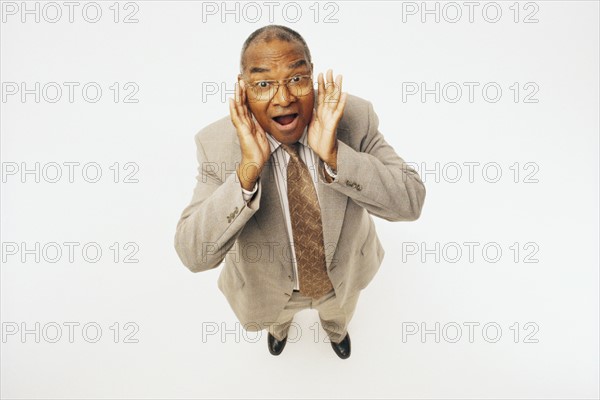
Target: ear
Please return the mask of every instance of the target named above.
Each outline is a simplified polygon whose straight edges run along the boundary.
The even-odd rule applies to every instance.
[[[242,75],[240,74],[238,74],[237,79],[238,83],[241,79],[242,81]]]

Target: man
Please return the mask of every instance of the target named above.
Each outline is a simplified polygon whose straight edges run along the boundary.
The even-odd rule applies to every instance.
[[[378,120],[370,102],[341,92],[342,77],[328,71],[326,78],[319,74],[316,94],[310,52],[303,38],[290,28],[271,24],[252,33],[244,43],[234,98],[229,100],[230,115],[206,127],[196,135],[199,174],[191,203],[185,208],[177,225],[175,247],[183,263],[194,273],[218,267],[225,258],[225,263],[217,284],[246,331],[269,330],[267,344],[272,355],[279,355],[283,350],[294,314],[305,308],[315,308],[335,352],[343,360],[350,356],[350,337],[347,329],[354,312],[360,291],[366,287],[378,270],[384,255],[370,214],[392,221],[413,221],[420,216],[425,196],[425,188],[417,173],[400,158],[378,130]]]

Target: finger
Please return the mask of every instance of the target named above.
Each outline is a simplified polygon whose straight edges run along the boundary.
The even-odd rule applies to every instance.
[[[316,109],[313,108],[313,112],[309,123],[308,126],[308,132],[311,136],[314,131],[313,128],[316,123],[317,119],[317,114]]]
[[[239,102],[238,100],[235,104],[236,111],[238,115],[238,117],[241,123],[247,123],[248,121],[248,117],[243,100],[243,92],[242,87],[243,83],[236,83],[236,92],[238,95]]]
[[[248,109],[249,115],[249,120],[250,124],[255,128],[251,130],[254,135],[255,134],[259,135],[264,134],[264,130],[260,124],[258,122],[252,111]]]
[[[240,85],[240,81],[237,81],[235,84],[235,101],[238,103],[242,102],[242,90]]]
[[[257,134],[262,137],[264,136],[266,138],[264,129],[262,127],[259,123],[254,115],[254,114],[251,113],[251,117],[254,124],[255,125]]]
[[[241,101],[240,101],[245,118],[249,120],[250,119],[248,114],[247,105],[247,98],[246,85],[245,81],[241,80],[239,81],[240,93],[240,97]]]
[[[325,90],[324,86],[323,73],[319,73],[318,78],[318,98],[317,105],[320,106],[323,104],[325,97]]]
[[[333,73],[332,69],[328,69],[327,72],[327,78],[326,89],[328,96],[329,100],[330,99],[334,90],[334,86]]]
[[[230,99],[230,106],[231,118],[234,125],[236,129],[238,136],[245,136],[249,130],[249,127],[245,117],[240,114],[239,105],[232,99]]]
[[[232,122],[236,128],[236,132],[240,122],[239,118],[235,104],[235,100],[231,97],[229,100],[229,105],[230,115]]]
[[[332,96],[335,100],[339,101],[340,97],[342,93],[342,76],[341,74],[336,77],[334,88],[334,91],[332,95]]]
[[[347,101],[347,93],[345,92],[341,94],[340,99],[337,105],[335,112],[336,117],[338,117],[342,115]]]
[[[243,104],[246,104],[247,100],[247,90],[245,81],[241,80],[240,83],[241,96],[241,100]]]

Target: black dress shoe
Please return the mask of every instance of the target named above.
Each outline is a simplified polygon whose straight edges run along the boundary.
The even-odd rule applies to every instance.
[[[270,332],[268,335],[268,344],[269,352],[273,355],[280,355],[283,350],[286,344],[287,340],[287,336],[281,341],[277,340]]]
[[[334,343],[333,341],[330,342],[333,349],[338,356],[342,359],[346,359],[350,357],[351,351],[351,344],[349,334],[348,332],[345,337],[342,341],[338,343]]]

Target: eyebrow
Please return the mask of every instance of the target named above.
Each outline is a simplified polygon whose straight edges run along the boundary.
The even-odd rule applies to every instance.
[[[302,59],[297,61],[296,61],[288,65],[288,69],[295,69],[302,66],[306,66],[308,65],[306,61],[307,60]],[[271,70],[267,68],[259,67],[251,67],[249,73],[250,71],[250,74],[271,72]]]

